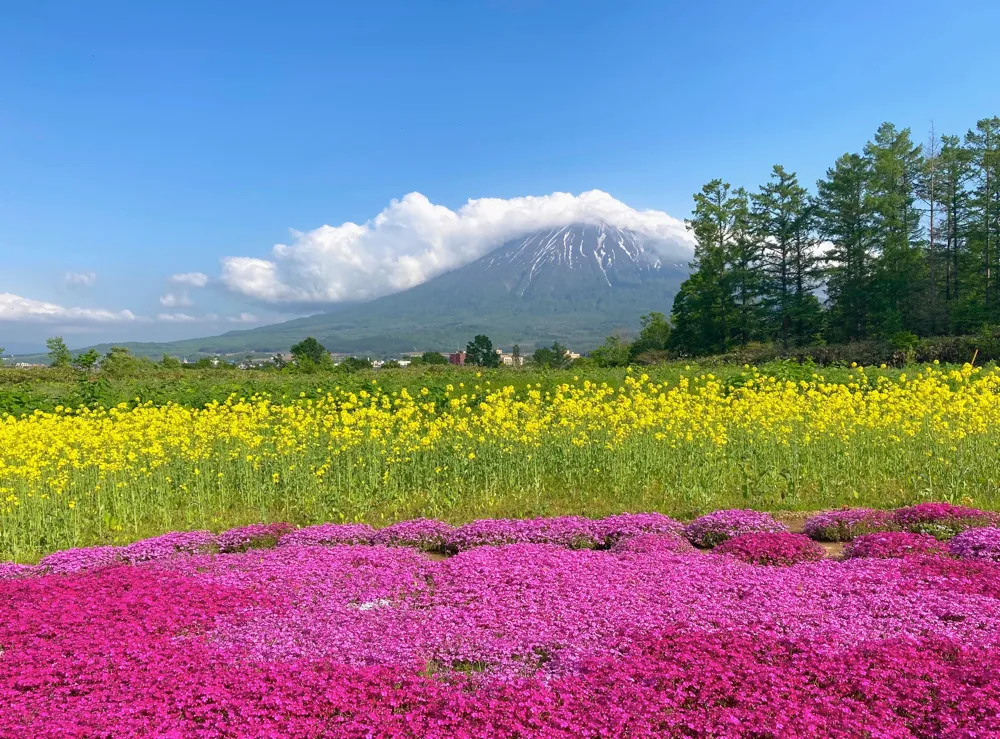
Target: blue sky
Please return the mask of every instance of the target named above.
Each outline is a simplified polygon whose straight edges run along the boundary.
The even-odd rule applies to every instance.
[[[494,204],[506,226],[491,232],[494,211],[459,214],[460,226],[435,205],[457,212],[469,199],[505,199],[602,190],[631,208],[687,216],[692,193],[713,176],[755,188],[780,161],[811,185],[841,152],[860,149],[884,119],[911,128],[924,141],[931,119],[939,132],[962,133],[981,117],[999,114],[1000,2],[856,2],[590,2],[481,0],[418,2],[33,2],[0,4],[0,293],[16,296],[0,303],[0,345],[26,351],[59,331],[72,346],[113,339],[161,339],[208,334],[314,311],[331,301],[359,299],[399,289],[470,257],[519,224],[554,218],[549,201]],[[383,226],[315,231],[325,224],[365,223],[414,191],[427,198],[388,209]],[[168,280],[182,273],[202,273],[209,279],[203,288]],[[289,245],[279,260],[270,251],[278,242]],[[226,256],[258,260],[224,263]]]

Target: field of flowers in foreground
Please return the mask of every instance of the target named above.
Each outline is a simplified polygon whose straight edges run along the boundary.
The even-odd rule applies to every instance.
[[[966,368],[946,372],[932,367],[894,378],[869,376],[859,368],[845,382],[783,381],[746,371],[746,382],[728,386],[713,376],[683,377],[675,384],[655,383],[644,375],[628,375],[620,388],[579,378],[544,391],[538,384],[496,386],[472,375],[442,389],[348,391],[338,388],[282,403],[261,395],[193,408],[180,405],[125,404],[111,409],[66,409],[0,418],[0,557],[31,561],[52,550],[110,541],[121,543],[176,529],[221,529],[251,520],[360,521],[378,524],[425,515],[463,522],[481,517],[574,514],[597,516],[624,510],[653,510],[685,516],[723,507],[814,510],[845,504],[893,507],[928,498],[973,501],[987,508],[1000,508],[1000,372]]]
[[[35,566],[0,565],[0,737],[362,738],[445,737],[571,738],[650,737],[849,737],[969,739],[1000,736],[1000,533],[994,515],[935,503],[894,512],[836,511],[806,523],[815,539],[849,541],[848,560],[822,560],[816,542],[755,511],[723,511],[683,525],[655,513],[599,520],[480,521],[455,529],[436,521],[411,521],[377,531],[361,526],[253,526],[214,536],[206,532],[177,533],[119,548],[104,547],[56,553]],[[447,558],[430,558],[420,549],[458,552]],[[716,548],[698,552],[690,542]]]

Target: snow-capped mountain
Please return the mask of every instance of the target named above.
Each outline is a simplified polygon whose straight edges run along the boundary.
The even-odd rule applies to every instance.
[[[165,351],[184,354],[195,352],[283,351],[306,336],[314,336],[331,351],[378,356],[428,350],[457,350],[479,333],[488,334],[496,346],[507,348],[517,342],[525,352],[556,340],[580,352],[597,346],[610,331],[637,329],[640,315],[653,311],[670,312],[673,297],[687,272],[687,256],[667,251],[665,246],[648,242],[633,232],[608,225],[572,225],[561,228],[542,230],[515,238],[467,265],[438,276],[408,290],[301,319],[215,337],[142,347],[133,344],[133,349],[158,356]]]
[[[561,228],[536,232],[509,242],[460,271],[482,271],[485,279],[498,279],[511,291],[522,298],[566,287],[568,283],[594,283],[612,289],[617,287],[626,289],[638,283],[657,279],[663,266],[662,259],[655,251],[649,250],[635,233],[612,226],[571,225]]]

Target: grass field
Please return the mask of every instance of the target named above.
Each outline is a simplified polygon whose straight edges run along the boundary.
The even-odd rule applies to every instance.
[[[793,364],[782,377],[737,366],[707,373],[674,365],[652,372],[596,371],[585,374],[455,370],[334,377],[275,374],[243,381],[246,393],[202,402],[233,389],[234,377],[148,378],[106,383],[105,392],[137,395],[112,407],[55,406],[6,417],[0,423],[0,558],[32,561],[50,550],[100,543],[123,543],[165,531],[201,528],[219,529],[252,521],[388,523],[421,515],[458,523],[476,518],[571,514],[599,516],[622,511],[659,511],[683,518],[726,506],[807,511],[847,504],[892,507],[925,500],[964,502],[992,509],[999,508],[1000,374],[994,369],[928,367],[889,372],[844,369],[822,374]],[[40,374],[30,389],[54,398],[74,384]],[[156,398],[138,391],[155,387]]]

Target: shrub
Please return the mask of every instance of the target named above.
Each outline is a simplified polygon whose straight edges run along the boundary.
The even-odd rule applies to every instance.
[[[388,546],[407,546],[419,548],[426,551],[442,551],[454,529],[450,524],[436,520],[423,518],[395,523],[376,532],[373,539],[373,543]]]
[[[891,558],[900,558],[918,555],[933,555],[942,553],[943,547],[932,535],[916,533],[892,531],[868,534],[857,537],[845,548],[845,558],[849,559],[870,558],[882,559]]]
[[[327,523],[298,529],[282,536],[279,542],[279,546],[327,546],[340,545],[371,544],[375,533],[374,529],[370,526],[365,524],[339,524]]]
[[[272,524],[253,524],[228,530],[218,535],[217,541],[220,551],[225,553],[242,552],[251,549],[268,549],[276,546],[281,537],[293,531],[294,527],[287,523],[274,523]]]
[[[957,535],[949,543],[948,549],[949,553],[962,559],[974,559],[1000,562],[1000,528],[978,528],[968,530]]]
[[[617,554],[631,553],[636,554],[665,553],[692,553],[697,551],[687,540],[675,534],[669,533],[653,533],[649,534],[642,534],[620,540],[611,548],[611,552]]]
[[[696,519],[685,527],[684,534],[691,543],[698,547],[711,548],[729,539],[746,533],[763,532],[779,533],[787,531],[787,527],[777,521],[769,514],[749,509],[732,509],[716,511]]]
[[[867,508],[852,508],[825,512],[808,518],[804,526],[805,533],[811,538],[820,541],[839,542],[849,541],[861,535],[883,531],[893,530],[892,512]]]
[[[944,503],[924,503],[917,505],[899,509],[893,514],[893,522],[896,527],[909,532],[929,534],[940,540],[950,539],[957,534],[971,528],[994,526],[1000,521],[996,514],[985,512],[977,509]]]
[[[777,566],[788,566],[806,562],[816,562],[826,557],[824,549],[805,535],[783,532],[781,533],[750,533],[733,537],[715,547],[714,553],[728,555],[750,564]]]

